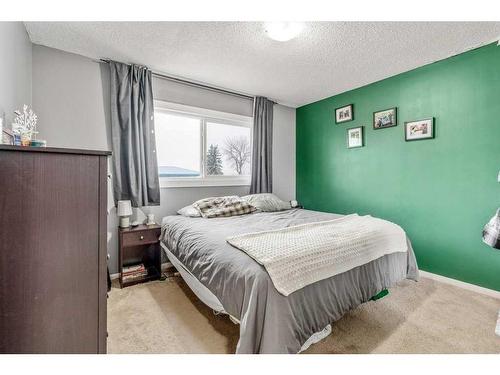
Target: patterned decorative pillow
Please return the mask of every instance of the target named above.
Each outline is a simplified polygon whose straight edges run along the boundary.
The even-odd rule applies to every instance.
[[[198,210],[203,218],[207,218],[226,217],[235,216],[252,213],[257,209],[246,201],[237,196],[224,196],[222,197],[216,197],[206,198],[195,202],[192,206]]]

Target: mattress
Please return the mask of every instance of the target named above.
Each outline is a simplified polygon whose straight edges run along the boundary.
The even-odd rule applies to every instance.
[[[298,353],[311,338],[324,330],[333,322],[339,319],[348,311],[369,300],[372,296],[406,278],[418,280],[418,270],[414,254],[409,239],[407,252],[389,254],[356,268],[309,285],[285,297],[276,290],[265,269],[246,254],[228,244],[226,238],[240,234],[287,227],[300,224],[336,219],[341,215],[298,209],[267,213],[262,212],[233,217],[208,219],[178,216],[168,216],[163,219],[161,241],[171,254],[198,283],[187,284],[194,290],[201,284],[218,302],[201,300],[213,308],[209,303],[218,303],[223,311],[240,321],[240,338],[236,349],[236,353]]]

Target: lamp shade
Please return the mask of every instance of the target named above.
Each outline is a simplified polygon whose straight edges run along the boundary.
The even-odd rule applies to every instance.
[[[124,216],[131,216],[132,214],[131,200],[120,200],[119,202],[118,200],[117,212],[117,216],[121,217]]]

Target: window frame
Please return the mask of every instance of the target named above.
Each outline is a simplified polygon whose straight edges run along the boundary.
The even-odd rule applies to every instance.
[[[200,120],[200,177],[159,177],[160,188],[190,187],[229,186],[250,186],[251,175],[241,176],[236,175],[230,176],[214,176],[206,175],[206,157],[207,147],[206,143],[207,135],[207,123],[210,122],[229,125],[246,127],[250,129],[250,147],[253,151],[253,117],[234,114],[174,103],[158,100],[154,100],[154,111],[192,118]]]

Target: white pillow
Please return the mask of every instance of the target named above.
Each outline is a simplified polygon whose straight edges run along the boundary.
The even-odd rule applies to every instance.
[[[241,198],[245,200],[255,207],[259,210],[265,212],[272,212],[286,210],[291,209],[290,202],[286,202],[281,200],[275,195],[271,193],[263,193],[257,194],[248,195]]]
[[[186,206],[177,211],[178,214],[187,217],[201,217],[201,215],[199,211],[191,205],[187,205],[189,206]]]

